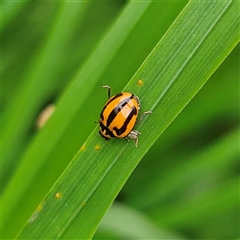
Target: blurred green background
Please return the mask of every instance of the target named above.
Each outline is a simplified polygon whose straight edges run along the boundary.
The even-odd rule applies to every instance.
[[[183,238],[210,239],[239,239],[239,89],[240,72],[239,67],[239,44],[212,76],[203,88],[158,140],[141,161],[118,196],[116,202],[135,210],[145,217],[158,228]],[[125,1],[91,1],[83,6],[76,2],[69,3],[67,8],[63,8],[61,3],[55,2],[2,2],[2,26],[1,30],[2,48],[2,76],[1,107],[2,129],[2,195],[7,188],[8,184],[18,167],[24,154],[39,131],[36,126],[36,120],[43,109],[50,103],[56,103],[73,78],[124,7]],[[40,199],[53,184],[94,128],[103,104],[106,99],[106,94],[100,87],[106,84],[111,86],[113,93],[120,92],[186,4],[183,0],[178,2],[155,2],[148,11],[148,21],[140,21],[122,45],[94,88],[81,110],[72,120],[71,124],[49,156],[49,161],[53,158],[61,159],[58,166],[49,164],[41,168],[41,174],[45,174],[46,169],[52,173],[42,181],[37,192],[31,192],[31,198]],[[121,238],[118,232],[100,225],[95,238]],[[21,221],[19,215],[26,209],[19,209],[18,218],[11,228],[18,232]],[[65,20],[56,27],[61,14],[65,14]],[[34,189],[39,178],[31,183]],[[157,13],[160,17],[152,19]]]

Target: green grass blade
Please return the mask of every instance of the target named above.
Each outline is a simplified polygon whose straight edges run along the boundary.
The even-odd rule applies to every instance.
[[[41,131],[24,157],[16,173],[9,184],[7,189],[3,196],[4,213],[3,214],[3,223],[6,227],[8,221],[11,222],[10,216],[17,207],[19,200],[28,189],[27,189],[31,182],[30,180],[33,179],[36,172],[40,170],[43,163],[54,148],[58,142],[66,128],[71,122],[72,118],[76,112],[84,103],[84,99],[88,97],[90,92],[96,83],[99,77],[107,66],[132,29],[142,16],[151,3],[150,1],[139,4],[132,2],[128,4],[117,20],[109,31],[96,48],[90,57],[83,66],[67,90],[59,101],[56,112],[46,127]],[[42,146],[47,142],[49,143],[45,145],[44,151],[38,146]],[[38,159],[38,161],[32,161],[32,159]],[[59,128],[59,123],[61,123],[61,128]],[[5,143],[10,142],[5,139]],[[89,79],[93,79],[93,81],[88,81]],[[77,102],[80,104],[71,104]],[[95,68],[95,72],[91,70]],[[24,210],[24,214],[28,214]],[[98,69],[97,66],[101,66]]]
[[[106,80],[111,81],[111,86],[115,89],[122,89],[126,82],[133,74],[164,33],[169,26],[174,20],[186,3],[184,2],[175,3],[169,2],[152,2],[140,19],[124,41],[119,38],[117,39],[123,43],[106,69],[100,78],[100,82],[95,86],[94,91],[90,93],[85,101],[81,102],[81,94],[83,90],[79,90],[80,94],[75,97],[74,104],[81,105],[77,112],[67,127],[62,123],[66,120],[69,121],[68,114],[64,113],[65,115],[64,119],[56,119],[55,124],[45,132],[46,136],[45,141],[39,141],[30,146],[31,152],[35,152],[34,156],[29,154],[27,155],[29,158],[25,166],[28,167],[17,180],[17,184],[13,185],[18,189],[24,190],[26,185],[21,183],[26,179],[35,178],[30,183],[22,196],[15,195],[14,199],[17,203],[13,212],[14,217],[10,216],[7,225],[7,232],[13,236],[28,218],[62,172],[66,167],[70,160],[85,140],[96,124],[93,122],[99,117],[99,110],[106,99],[106,94],[102,94],[99,87],[103,84],[106,84]],[[131,20],[133,16],[139,18],[135,11],[141,13],[139,3],[133,3],[132,13],[128,11],[128,15]],[[87,46],[93,47],[91,36],[71,48],[78,49],[83,44],[85,51],[87,40]],[[101,12],[102,2],[97,5],[94,2],[89,9],[93,14],[92,6],[97,11],[98,17]],[[104,13],[104,19],[108,24],[114,18],[109,16],[114,13],[111,9],[106,18]],[[49,154],[42,160],[42,149],[48,149]],[[39,161],[45,162],[37,168],[36,172],[33,177],[33,171]],[[112,51],[109,47],[104,47],[106,50],[101,59],[108,57],[107,50]],[[62,124],[66,129],[59,139],[59,132],[62,128]],[[90,81],[97,81],[97,78],[93,77],[84,83],[88,85]],[[63,62],[66,63],[65,55],[68,60],[70,53],[63,55]],[[53,145],[48,136],[55,138]],[[69,71],[68,66],[64,66],[64,72]],[[82,47],[81,51],[77,51],[74,55],[82,54]],[[130,49],[131,53],[126,55],[126,49]],[[124,19],[123,22],[129,24],[129,19]],[[50,65],[54,68],[60,68],[59,65]],[[69,109],[72,108],[72,102],[69,102]],[[88,22],[90,16],[85,13]],[[99,28],[92,28],[99,33]],[[77,57],[77,67],[79,64],[79,57]],[[83,121],[82,113],[84,113],[84,125]],[[155,27],[151,28],[154,21]],[[99,63],[99,68],[104,67]],[[43,99],[47,96],[44,93]],[[121,65],[121,71],[118,70]],[[62,108],[59,105],[58,110]],[[141,35],[143,31],[145,35]],[[114,73],[114,78],[111,77]],[[51,149],[48,148],[51,144]],[[36,160],[32,161],[33,157]],[[26,156],[24,160],[26,163]],[[115,28],[118,33],[119,31]]]
[[[24,80],[13,98],[9,100],[8,108],[6,110],[3,115],[3,125],[4,127],[2,137],[3,150],[2,158],[3,178],[8,177],[9,173],[13,167],[21,151],[20,151],[25,142],[26,134],[35,118],[41,103],[40,99],[47,96],[49,97],[54,85],[54,83],[58,81],[55,76],[58,69],[51,67],[59,64],[59,56],[66,46],[68,39],[72,33],[68,25],[74,24],[75,22],[83,12],[88,3],[84,2],[80,4],[74,4],[62,3],[57,7],[58,11],[54,20],[52,27],[49,31],[46,41],[43,45],[43,47],[39,52],[37,59],[34,59],[33,64],[30,60],[30,65]],[[18,142],[20,138],[22,141]]]
[[[124,205],[125,204],[120,204],[114,203],[108,211],[102,220],[100,225],[98,231],[94,237],[94,239],[106,239],[108,238],[103,236],[104,232],[108,234],[112,234],[113,235],[112,239],[116,239],[118,236],[118,239],[177,239],[182,239],[182,237],[169,233],[158,228],[143,214],[131,208]],[[102,233],[103,237],[100,237]]]
[[[201,90],[174,121],[143,158],[118,195],[117,200],[122,201],[135,208],[140,209],[146,214],[160,208],[165,212],[171,206],[176,206],[176,209],[184,201],[190,202],[194,198],[197,202],[198,193],[220,186],[231,178],[239,175],[238,167],[239,155],[239,138],[238,131],[234,132],[239,126],[239,103],[239,79],[239,56],[240,45],[238,45],[221,65]],[[168,224],[165,228],[171,231],[180,233],[186,238],[191,239],[195,238],[204,239],[237,239],[239,235],[239,213],[239,206],[234,205],[234,195],[232,195],[233,199],[229,198],[229,207],[232,203],[232,209],[223,211],[217,215],[212,211],[209,205],[209,211],[201,209],[206,214],[200,215],[201,214],[194,215],[194,222],[197,224],[192,224],[191,218],[179,224],[174,224],[174,217],[168,220]],[[158,226],[163,227],[165,216],[155,214],[154,221]],[[216,200],[213,194],[211,198],[206,199],[207,203],[201,202],[206,205]],[[185,211],[183,211],[181,216],[183,219]],[[225,196],[225,191],[221,193]]]
[[[0,32],[2,32],[5,27],[6,29],[6,27],[16,15],[17,13],[21,11],[22,7],[23,9],[27,3],[27,2],[22,1],[18,2],[14,2],[8,1],[10,2],[5,1],[0,3],[1,5],[1,19]]]
[[[145,119],[138,127],[144,137],[140,139],[139,148],[135,148],[132,143],[128,144],[124,141],[111,140],[108,146],[100,137],[95,136],[97,129],[93,132],[49,193],[32,216],[18,238],[88,238],[92,237],[102,217],[133,170],[142,157],[164,130],[198,91],[239,41],[239,18],[238,3],[229,1],[223,2],[190,2],[129,83],[125,89],[134,92],[139,95],[143,103],[143,110],[152,110],[153,114]],[[137,79],[143,79],[143,85],[137,85]],[[221,51],[218,50],[221,43]]]

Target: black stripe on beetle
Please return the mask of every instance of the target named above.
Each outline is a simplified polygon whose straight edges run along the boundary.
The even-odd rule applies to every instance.
[[[103,113],[107,106],[113,101],[117,98],[123,95],[122,93],[119,93],[117,94],[108,101],[105,105],[100,115],[100,117],[103,121],[104,117],[103,119]]]
[[[107,126],[111,126],[110,125],[114,119],[115,119],[119,112],[123,109],[125,105],[127,105],[129,101],[133,98],[134,98],[134,96],[132,93],[131,97],[125,99],[116,106],[111,112],[108,117],[107,122]]]
[[[113,133],[111,133],[113,132],[109,130],[108,127],[107,127],[100,122],[100,132],[99,130],[100,135],[106,139],[107,140],[111,138],[112,136],[112,138],[115,137]],[[109,137],[107,137],[108,134]],[[104,134],[106,135],[103,135]]]
[[[107,126],[111,126],[110,125],[115,118],[118,114],[124,107],[129,102],[130,98],[126,99],[116,106],[111,112],[108,117],[107,122]]]
[[[119,136],[125,132],[129,123],[135,114],[136,116],[137,114],[137,109],[134,107],[133,107],[131,112],[128,116],[121,128],[119,129],[116,127],[113,128],[117,134]]]

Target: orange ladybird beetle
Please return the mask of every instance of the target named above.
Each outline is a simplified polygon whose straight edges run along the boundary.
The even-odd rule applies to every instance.
[[[109,86],[102,86],[108,89],[108,100],[105,105],[100,115],[100,119],[98,122],[100,126],[99,134],[108,141],[111,138],[127,138],[125,139],[131,138],[135,140],[135,146],[138,147],[138,137],[141,133],[138,131],[133,129],[136,123],[140,121],[144,115],[152,113],[150,111],[144,112],[138,121],[137,120],[140,108],[140,103],[139,98],[135,95],[129,92],[122,92],[117,94],[110,98],[110,92],[111,90]]]

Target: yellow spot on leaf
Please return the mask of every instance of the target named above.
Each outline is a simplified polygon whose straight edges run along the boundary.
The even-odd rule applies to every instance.
[[[86,148],[86,144],[83,144],[80,149],[81,152],[85,150]]]
[[[58,199],[62,197],[62,193],[61,192],[57,192],[55,195],[55,199],[56,198]]]
[[[42,203],[38,205],[36,209],[28,220],[28,223],[31,223],[35,221],[38,217],[40,213],[40,212],[42,209],[45,203],[43,201]]]
[[[144,83],[145,82],[141,79],[137,81],[137,85],[140,86],[142,86]]]
[[[100,150],[100,146],[98,145],[99,144],[95,145],[94,149],[96,150]]]
[[[41,205],[43,204],[39,204],[36,209],[36,211],[39,211],[37,212],[41,211],[43,206]]]

